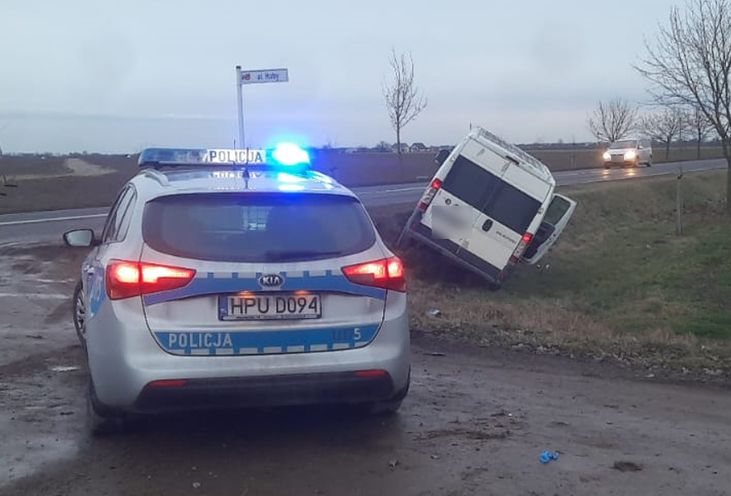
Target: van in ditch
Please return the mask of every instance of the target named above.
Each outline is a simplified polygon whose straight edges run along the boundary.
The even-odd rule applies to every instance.
[[[499,288],[519,261],[535,265],[553,246],[568,223],[576,207],[576,202],[567,197],[555,193],[556,182],[548,168],[534,157],[484,129],[476,128],[450,152],[434,176],[410,217],[399,239],[399,245],[407,238],[412,238],[436,250],[466,268],[482,276],[494,287]]]

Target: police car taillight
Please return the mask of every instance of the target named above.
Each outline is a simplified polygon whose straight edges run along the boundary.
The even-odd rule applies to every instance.
[[[433,200],[435,196],[438,191],[442,186],[442,182],[439,178],[435,178],[425,192],[419,202],[418,207],[419,210],[425,211]]]
[[[350,266],[343,267],[342,271],[349,280],[357,284],[404,292],[406,291],[406,285],[403,262],[397,257],[391,258],[378,260]]]
[[[530,232],[526,232],[522,237],[521,240],[510,258],[510,263],[515,264],[519,262],[521,257],[533,239],[534,235]]]
[[[106,289],[108,297],[112,300],[121,299],[180,288],[188,285],[195,275],[196,271],[191,269],[138,262],[114,260],[107,266],[106,275]]]

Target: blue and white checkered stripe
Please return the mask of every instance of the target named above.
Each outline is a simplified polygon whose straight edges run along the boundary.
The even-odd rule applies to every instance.
[[[374,339],[379,329],[380,324],[352,327],[320,328],[289,330],[245,331],[198,331],[194,332],[182,331],[159,331],[154,333],[159,343],[167,352],[178,355],[250,355],[294,353],[341,350],[364,347]]]

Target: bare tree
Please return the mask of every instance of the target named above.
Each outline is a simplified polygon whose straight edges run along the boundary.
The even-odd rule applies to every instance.
[[[684,120],[683,111],[676,107],[672,107],[643,116],[640,122],[640,128],[643,134],[654,140],[665,144],[665,160],[670,160],[670,146],[672,142],[680,136]]]
[[[622,99],[614,99],[607,103],[599,102],[598,106],[588,120],[589,129],[598,141],[612,143],[626,137],[636,127],[638,110],[637,107]]]
[[[714,130],[714,128],[705,115],[699,108],[694,106],[692,109],[687,112],[686,122],[688,130],[691,134],[696,144],[696,158],[701,159],[701,150],[702,144]]]
[[[729,79],[731,72],[731,6],[728,0],[690,0],[684,9],[676,7],[671,9],[668,26],[661,26],[655,43],[646,43],[647,56],[637,70],[652,83],[651,93],[659,103],[676,104],[695,107],[706,116],[718,135],[729,170],[727,174],[727,213],[731,215],[731,131],[731,90]]]
[[[420,114],[427,105],[427,101],[421,94],[414,81],[414,63],[411,55],[402,54],[398,55],[393,49],[389,61],[392,74],[390,80],[384,83],[383,92],[389,117],[396,134],[396,144],[399,155],[401,154],[401,131]]]
[[[384,141],[380,141],[374,147],[376,151],[381,152],[387,152],[391,150],[391,145],[388,143]]]

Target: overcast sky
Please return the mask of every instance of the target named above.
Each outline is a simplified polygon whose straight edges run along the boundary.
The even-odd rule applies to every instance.
[[[644,54],[643,37],[654,37],[658,22],[664,21],[674,0],[619,0],[597,3],[581,0],[452,1],[370,0],[365,1],[141,0],[0,0],[0,146],[6,151],[73,151],[132,152],[146,146],[230,146],[237,133],[234,66],[239,63],[247,69],[288,67],[291,82],[244,87],[247,143],[263,143],[282,135],[297,136],[313,145],[371,146],[380,140],[395,141],[383,104],[382,83],[387,76],[387,59],[390,49],[412,52],[418,84],[428,99],[428,107],[403,133],[404,142],[451,143],[464,135],[471,123],[480,124],[516,142],[589,140],[585,118],[598,100],[621,97],[640,102],[646,100],[645,83],[630,66]]]

